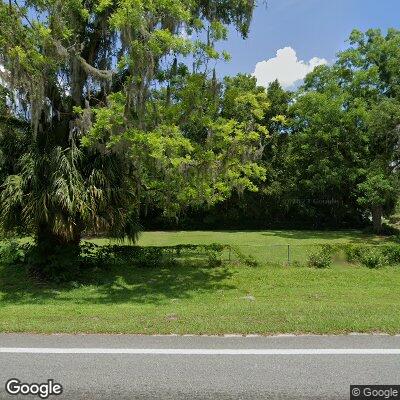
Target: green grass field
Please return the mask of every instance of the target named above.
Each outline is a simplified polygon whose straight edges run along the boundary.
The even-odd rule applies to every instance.
[[[400,267],[386,267],[374,270],[352,265],[339,265],[323,270],[270,264],[254,267],[224,264],[220,267],[186,265],[157,268],[145,268],[115,265],[106,271],[101,270],[81,281],[62,286],[33,284],[24,275],[23,271],[4,267],[0,268],[0,332],[76,332],[166,334],[173,333],[212,334],[235,333],[321,333],[374,332],[400,333]],[[271,244],[312,245],[316,243],[380,243],[383,239],[356,232],[318,232],[267,231],[263,232],[150,232],[142,234],[139,245],[163,245],[185,243],[210,243],[217,242],[238,245],[250,244],[262,246],[248,247],[258,258],[269,259]]]
[[[346,244],[350,243],[355,244],[365,244],[376,245],[381,243],[391,241],[388,238],[365,234],[359,231],[304,231],[276,230],[272,231],[195,231],[157,232],[142,232],[137,245],[146,246],[150,246],[154,245],[163,246],[182,244],[207,244],[218,243],[231,245],[239,249],[242,253],[250,255],[262,264],[269,263],[286,264],[288,259],[288,244],[290,247],[290,261],[297,261],[301,263],[305,263],[309,254],[314,251],[320,244]],[[107,244],[111,242],[106,239],[94,239],[93,242],[100,244]]]

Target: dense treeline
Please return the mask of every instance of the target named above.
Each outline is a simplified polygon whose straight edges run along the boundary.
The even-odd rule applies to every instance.
[[[339,54],[335,63],[330,66],[320,66],[307,76],[303,86],[293,92],[286,91],[275,81],[268,87],[263,125],[268,129],[268,136],[263,143],[262,164],[266,170],[266,180],[257,182],[258,191],[235,194],[222,203],[207,209],[190,209],[178,222],[160,218],[155,209],[145,217],[148,226],[196,228],[255,228],[278,227],[315,228],[351,228],[368,226],[372,218],[374,230],[381,231],[382,216],[388,216],[393,212],[399,190],[400,141],[400,32],[391,29],[384,37],[379,30],[371,30],[365,33],[354,31],[350,38],[350,47]],[[222,95],[221,104],[227,103],[224,98],[232,95],[231,86],[235,87],[235,97],[259,93],[264,90],[258,87],[254,77],[240,75],[225,80],[225,91]]]

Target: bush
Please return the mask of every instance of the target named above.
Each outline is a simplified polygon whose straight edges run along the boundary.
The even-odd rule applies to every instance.
[[[53,247],[51,253],[48,252],[44,249],[34,245],[30,245],[27,249],[25,257],[25,263],[31,276],[38,280],[45,281],[50,281],[56,283],[71,281],[77,279],[85,268],[86,269],[90,266],[85,259],[80,256],[80,246],[65,246],[59,245]]]
[[[209,251],[208,254],[208,263],[210,267],[218,267],[222,265],[222,261],[220,257],[220,253],[216,251]]]
[[[25,267],[30,276],[38,280],[58,283],[79,280],[83,275],[90,276],[98,270],[110,268],[117,263],[128,267],[133,266],[140,268],[157,268],[181,263],[194,262],[202,265],[206,264],[211,267],[218,267],[222,265],[222,255],[227,246],[218,244],[202,245],[185,244],[174,246],[152,246],[146,247],[122,245],[99,246],[89,242],[82,242],[80,246],[59,246],[48,254],[43,248],[30,244],[22,245],[15,241],[0,242],[0,259],[2,264],[13,267],[18,264]]]
[[[5,265],[20,264],[24,262],[26,254],[27,245],[22,245],[15,240],[7,239],[0,243],[0,259],[1,263]]]
[[[327,245],[323,245],[321,249],[317,252],[313,253],[311,253],[308,259],[307,265],[311,267],[322,269],[320,268],[327,268],[331,266],[332,262],[332,254],[333,250],[331,246]]]
[[[363,252],[365,252],[366,247],[364,246],[352,245],[348,245],[344,247],[344,251],[346,258],[347,261],[351,263],[360,261],[362,256]]]
[[[384,223],[383,222],[379,235],[384,236],[398,236],[400,233],[399,228],[390,224]],[[362,230],[364,233],[373,234],[375,234],[375,232],[372,226],[370,226]]]
[[[155,268],[167,264],[175,263],[181,260],[187,260],[191,259],[207,261],[210,266],[220,266],[222,263],[222,253],[227,246],[216,244],[204,245],[184,244],[173,246],[150,246],[146,247],[132,246],[102,246],[101,251],[111,260],[115,262],[129,262],[141,267]]]
[[[385,258],[382,254],[378,249],[367,249],[362,255],[360,260],[362,265],[366,266],[367,268],[374,269],[382,267],[386,262]]]
[[[382,227],[382,234],[388,236],[396,236],[400,234],[399,228],[396,227],[392,225],[387,225],[389,224],[384,223]]]
[[[169,253],[167,249],[166,250],[162,248],[158,247],[149,247],[145,248],[136,248],[139,250],[136,254],[135,260],[131,260],[140,267],[155,268],[159,267],[168,262],[172,262],[173,260]]]
[[[395,244],[391,245],[381,245],[377,246],[357,245],[350,245],[345,247],[344,250],[348,262],[359,262],[363,265],[369,268],[377,268],[386,264],[389,265],[393,265],[400,264],[400,246]]]
[[[233,250],[239,262],[243,264],[251,267],[255,267],[259,266],[259,262],[252,256],[247,254],[242,253],[237,247],[232,247],[231,249]]]
[[[400,264],[400,245],[389,245],[391,246],[386,246],[382,247],[382,254],[386,260],[389,265],[393,265]]]

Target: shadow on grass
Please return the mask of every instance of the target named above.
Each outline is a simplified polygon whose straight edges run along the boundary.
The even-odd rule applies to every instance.
[[[176,299],[189,298],[200,293],[231,289],[236,288],[226,282],[233,274],[226,266],[212,267],[192,263],[190,264],[182,264],[166,265],[159,268],[143,268],[126,264],[109,265],[101,269],[97,268],[83,273],[81,277],[72,282],[62,284],[38,283],[29,278],[23,267],[0,266],[0,305],[46,304],[45,303],[97,304],[133,303],[140,304],[159,304]]]
[[[267,233],[261,233],[262,236],[301,240],[335,240],[342,239],[351,244],[378,244],[384,242],[395,242],[394,238],[389,236],[374,236],[374,235],[354,230],[338,231],[309,231],[289,230],[287,231],[271,231]]]

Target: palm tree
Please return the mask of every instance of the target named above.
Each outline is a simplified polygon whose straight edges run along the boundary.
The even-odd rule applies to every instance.
[[[66,147],[54,145],[41,147],[38,141],[25,140],[33,134],[30,129],[25,129],[24,148],[16,159],[14,151],[14,141],[1,141],[3,157],[14,158],[13,171],[9,171],[2,187],[0,198],[1,204],[0,223],[4,230],[33,235],[44,262],[62,247],[69,246],[78,251],[82,233],[105,232],[112,237],[118,238],[127,237],[134,241],[139,231],[137,216],[134,210],[138,210],[138,194],[134,180],[135,175],[129,158],[123,154],[106,150],[78,148],[74,139],[70,139],[70,145]]]

